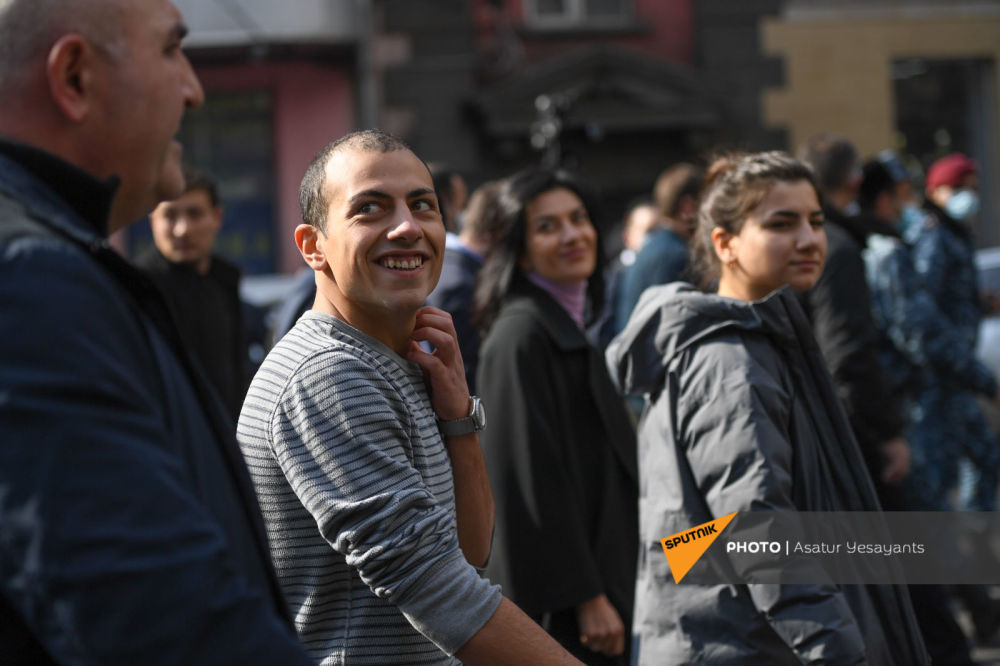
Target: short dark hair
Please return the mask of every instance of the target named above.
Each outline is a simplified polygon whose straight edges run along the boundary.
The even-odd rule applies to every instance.
[[[414,151],[400,139],[379,129],[366,129],[350,133],[326,145],[313,159],[308,166],[300,186],[299,195],[302,220],[324,232],[328,204],[325,194],[325,169],[332,155],[343,147],[347,146],[365,151],[386,153],[401,150]]]
[[[703,179],[703,171],[690,163],[680,163],[666,169],[659,176],[654,186],[654,199],[661,215],[668,218],[676,217],[681,202],[686,195],[696,200],[699,194]]]
[[[815,178],[823,195],[828,197],[849,183],[858,165],[858,154],[852,143],[842,135],[831,133],[823,133],[811,136],[799,151],[798,158],[809,165],[815,174]]]
[[[871,159],[862,165],[862,178],[858,193],[858,207],[865,212],[873,210],[879,195],[884,192],[893,193],[898,181],[884,164],[879,159]]]
[[[596,233],[596,253],[598,264],[587,282],[587,291],[590,320],[601,312],[604,300],[603,253],[596,200],[575,176],[565,170],[531,167],[518,172],[504,180],[496,199],[499,230],[497,239],[490,251],[479,274],[473,305],[473,319],[484,335],[493,324],[502,301],[510,291],[516,277],[521,274],[520,261],[526,250],[527,226],[526,210],[531,201],[543,193],[562,188],[568,189],[578,196],[586,209]]]
[[[498,236],[501,230],[497,204],[497,198],[502,186],[502,181],[497,180],[484,182],[470,194],[466,208],[463,229],[463,233],[468,233],[481,240],[487,240],[492,244],[493,240]]]
[[[202,170],[188,167],[184,169],[185,186],[183,192],[184,193],[195,191],[204,191],[207,195],[213,207],[218,207],[220,203],[217,180],[207,172]]]

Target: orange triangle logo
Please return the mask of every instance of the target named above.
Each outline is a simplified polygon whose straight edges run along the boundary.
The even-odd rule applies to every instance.
[[[660,541],[663,548],[676,584],[682,579],[737,514],[735,512],[722,517],[691,528],[679,533],[664,538]]]

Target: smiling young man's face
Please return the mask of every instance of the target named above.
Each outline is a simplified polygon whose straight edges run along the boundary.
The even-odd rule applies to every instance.
[[[324,296],[344,319],[361,330],[381,327],[388,320],[410,317],[422,306],[440,277],[445,241],[445,232],[431,176],[425,164],[409,150],[377,151],[345,146],[332,155],[326,166],[325,194],[328,204],[325,229],[318,238],[329,267],[325,274],[332,279],[320,286]]]

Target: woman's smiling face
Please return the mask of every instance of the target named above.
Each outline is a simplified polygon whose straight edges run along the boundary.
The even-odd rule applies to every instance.
[[[525,233],[525,249],[520,265],[525,272],[533,271],[542,277],[553,282],[565,284],[578,284],[589,279],[596,267],[597,255],[597,240],[596,231],[581,199],[571,189],[560,187],[538,194],[525,207],[526,228]]]

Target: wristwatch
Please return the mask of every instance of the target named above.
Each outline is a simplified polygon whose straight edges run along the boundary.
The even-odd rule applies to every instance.
[[[486,415],[485,410],[479,397],[475,396],[470,396],[471,407],[468,416],[462,418],[450,420],[438,420],[438,426],[442,436],[447,437],[483,431],[486,427]]]

